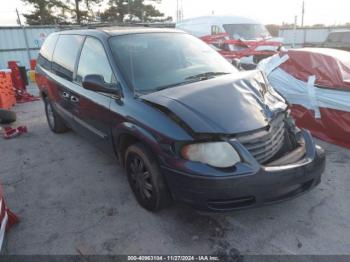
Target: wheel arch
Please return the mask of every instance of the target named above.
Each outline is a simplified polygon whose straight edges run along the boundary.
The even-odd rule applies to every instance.
[[[112,129],[113,140],[113,144],[115,152],[120,163],[124,168],[125,160],[124,158],[127,148],[133,144],[137,143],[141,143],[156,156],[160,149],[159,144],[155,136],[151,133],[145,129],[135,124],[125,122]]]

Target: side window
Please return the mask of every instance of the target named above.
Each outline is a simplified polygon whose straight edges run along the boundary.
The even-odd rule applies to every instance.
[[[218,34],[222,32],[220,27],[216,25],[212,25],[211,28],[211,34],[214,35]]]
[[[58,37],[58,35],[56,34],[52,34],[47,37],[42,46],[38,57],[38,64],[44,68],[48,70],[51,70],[51,62],[53,53]]]
[[[78,35],[60,35],[53,55],[52,71],[58,75],[72,82],[73,77],[73,73],[76,61],[81,45],[83,41],[83,37]]]
[[[78,67],[77,74],[77,82],[80,84],[85,76],[91,74],[95,74],[102,75],[106,83],[111,83],[115,82],[113,74],[104,49],[100,41],[94,38],[88,37],[85,42],[82,50]]]

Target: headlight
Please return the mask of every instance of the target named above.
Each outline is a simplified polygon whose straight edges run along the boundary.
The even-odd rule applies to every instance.
[[[191,144],[184,147],[181,151],[182,156],[186,159],[191,161],[195,161],[207,164],[214,167],[225,168],[233,166],[240,161],[240,157],[236,151],[229,143],[225,142],[208,142],[206,143]]]

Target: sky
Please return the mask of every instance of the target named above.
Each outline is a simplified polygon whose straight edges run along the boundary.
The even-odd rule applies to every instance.
[[[299,25],[301,21],[301,12],[302,0],[211,0],[179,0],[183,7],[184,18],[188,18],[205,15],[209,15],[213,13],[216,15],[226,14],[230,14],[250,17],[258,20],[265,24],[271,24],[294,23],[294,18],[297,14]],[[305,25],[321,24],[332,25],[350,22],[350,0],[305,0]],[[0,0],[0,25],[16,25],[16,14],[15,10],[17,7],[20,13],[26,13],[30,7],[25,5],[19,0]],[[162,3],[157,7],[168,16],[176,17],[176,0],[162,0]]]

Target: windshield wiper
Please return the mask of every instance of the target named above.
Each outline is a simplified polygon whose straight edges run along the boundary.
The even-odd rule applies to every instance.
[[[182,81],[177,83],[161,86],[151,90],[152,92],[157,91],[163,90],[169,88],[183,85],[192,83],[197,82],[202,80],[199,79],[188,79],[190,80]]]
[[[227,74],[231,74],[228,72],[207,72],[205,73],[198,74],[196,75],[190,76],[186,78],[187,80],[192,79],[197,79],[204,80],[218,76]]]
[[[192,76],[185,78],[185,81],[183,81],[171,84],[158,87],[148,91],[149,92],[154,92],[163,90],[169,88],[184,85],[192,83],[206,80],[213,77],[226,74],[231,74],[227,72],[206,72],[208,73],[204,73]]]

